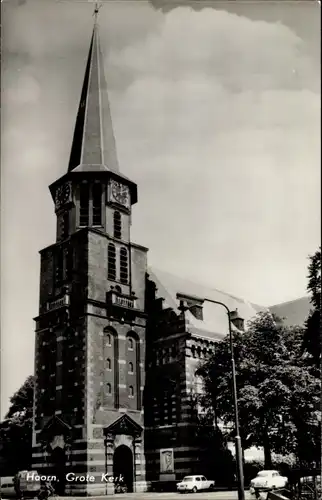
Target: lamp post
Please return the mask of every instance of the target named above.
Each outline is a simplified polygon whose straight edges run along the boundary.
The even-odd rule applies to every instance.
[[[136,490],[136,441],[136,437],[134,434],[133,439],[133,491],[135,494]]]
[[[105,435],[104,439],[104,443],[105,467],[105,475],[107,475],[108,469],[108,459],[107,448],[108,442],[107,435]],[[106,481],[105,490],[105,494],[106,496],[108,492],[108,488],[107,483]]]
[[[237,392],[235,363],[233,342],[231,324],[231,318],[230,311],[226,304],[211,299],[205,298],[204,301],[219,305],[225,308],[228,316],[230,345],[231,361],[232,370],[233,388],[234,415],[235,419],[235,428],[236,432],[235,441],[236,458],[237,466],[238,494],[238,500],[245,500],[244,485],[243,462],[243,457],[239,425],[238,408]]]

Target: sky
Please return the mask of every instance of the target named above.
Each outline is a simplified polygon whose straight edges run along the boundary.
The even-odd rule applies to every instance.
[[[308,255],[315,252],[320,243],[320,9],[318,2],[221,2],[172,5],[157,1],[104,1],[99,16],[101,44],[105,59],[105,69],[121,171],[138,184],[139,203],[133,209],[132,239],[149,248],[149,264],[156,267],[263,305],[271,305],[305,296]],[[47,187],[67,170],[73,131],[93,22],[91,2],[40,0],[3,0],[2,7],[1,223],[1,311],[2,352],[1,373],[1,417],[7,411],[9,398],[33,371],[34,337],[34,317],[38,314],[39,250],[53,243],[55,236],[54,206]]]

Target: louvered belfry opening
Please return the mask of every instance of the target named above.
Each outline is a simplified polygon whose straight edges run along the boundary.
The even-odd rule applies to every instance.
[[[116,280],[116,252],[115,245],[111,243],[108,246],[108,279],[112,280]]]

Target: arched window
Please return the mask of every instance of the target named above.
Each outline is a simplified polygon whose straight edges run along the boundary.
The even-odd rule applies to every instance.
[[[141,394],[140,389],[141,381],[140,383],[141,378],[139,365],[140,361],[140,345],[139,338],[135,331],[129,331],[126,336],[127,348],[126,360],[127,362],[127,371],[126,382],[128,389],[129,393],[129,397],[131,397],[133,401],[129,402],[129,407],[133,410],[137,410],[141,408]]]
[[[108,279],[112,280],[116,280],[116,252],[114,244],[110,243],[108,246]]]
[[[122,223],[121,216],[120,212],[116,211],[114,213],[114,237],[118,239],[121,239],[122,233]]]
[[[86,183],[82,183],[80,186],[80,205],[79,222],[79,226],[81,227],[85,227],[89,225],[89,185]]]
[[[109,327],[103,328],[103,334],[101,338],[102,346],[101,354],[99,357],[102,399],[102,406],[118,408],[119,400],[119,366],[118,361],[119,357],[118,352],[118,339],[117,332]]]
[[[127,284],[128,282],[128,253],[126,248],[122,247],[120,251],[120,279],[121,283]]]
[[[202,377],[198,374],[199,375],[195,375],[195,392],[200,395],[204,393],[204,381]]]
[[[102,224],[102,187],[100,183],[94,183],[92,189],[93,214],[93,226],[101,226]]]

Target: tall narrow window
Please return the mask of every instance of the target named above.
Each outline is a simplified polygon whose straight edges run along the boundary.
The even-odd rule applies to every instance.
[[[80,211],[79,224],[81,227],[85,227],[89,225],[89,185],[84,183],[80,185]]]
[[[94,183],[92,190],[93,212],[93,226],[101,226],[102,224],[102,189],[101,184],[97,183]]]
[[[170,392],[168,392],[167,395],[167,402],[168,420],[168,424],[171,425],[172,425],[173,421],[172,406],[173,408],[172,401],[172,396]]]
[[[64,218],[62,214],[60,214],[57,218],[57,224],[58,222],[57,229],[57,241],[62,241],[64,238]]]
[[[62,281],[63,279],[64,256],[63,252],[63,249],[61,246],[57,248],[57,252],[55,256],[55,282],[58,283]]]
[[[114,213],[114,237],[118,239],[121,239],[122,231],[122,225],[121,216],[120,212],[116,211]]]
[[[133,363],[131,362],[129,362],[128,372],[129,374],[133,374],[134,370],[133,369]]]
[[[120,279],[121,283],[126,284],[128,283],[128,253],[126,249],[127,248],[122,247],[120,251]]]
[[[116,252],[115,247],[113,244],[109,244],[108,247],[108,279],[112,280],[116,280]]]
[[[181,399],[179,395],[177,394],[175,401],[176,409],[176,417],[175,415],[176,422],[180,422],[181,420]]]
[[[107,370],[111,370],[112,366],[111,359],[107,358],[106,362],[106,366]]]
[[[108,383],[106,385],[106,393],[107,395],[111,395],[112,394],[112,390],[111,385],[112,384]]]
[[[129,397],[132,397],[130,398],[134,397],[134,389],[132,385],[130,385],[129,388]]]
[[[133,340],[132,338],[128,338],[128,348],[129,350],[133,350],[133,346],[134,346]]]
[[[158,403],[158,411],[159,421],[159,425],[164,425],[165,421],[165,412],[164,403],[164,399],[161,394],[160,396],[159,394]]]
[[[63,218],[63,222],[62,235],[63,239],[64,239],[68,238],[69,234],[69,213],[68,211],[64,213]]]
[[[65,265],[66,279],[72,279],[73,274],[74,262],[74,250],[71,245],[68,245],[65,249]]]

